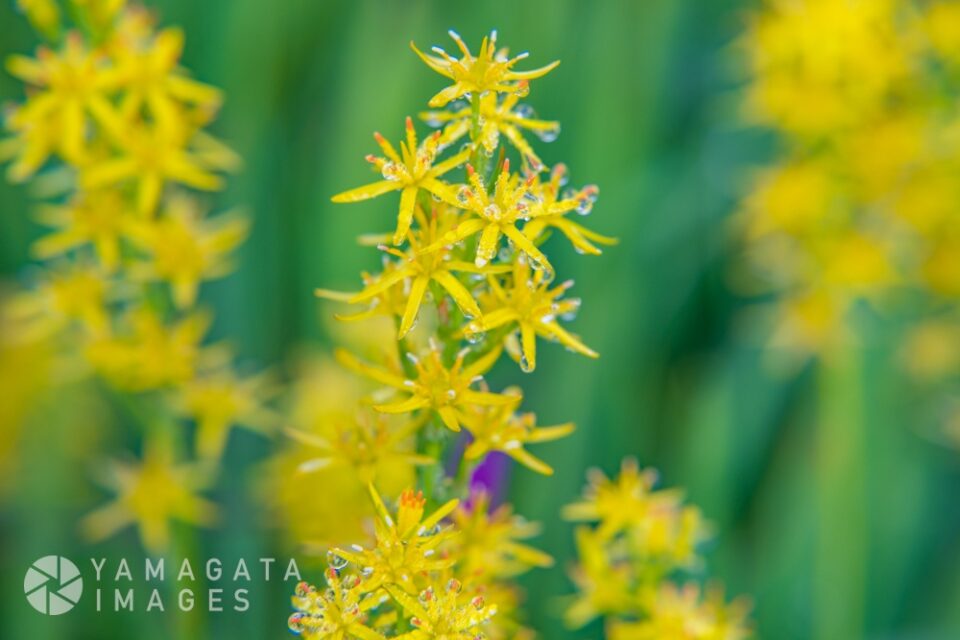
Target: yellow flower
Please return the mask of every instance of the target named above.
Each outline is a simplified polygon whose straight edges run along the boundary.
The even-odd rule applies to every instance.
[[[262,434],[270,434],[280,418],[274,412],[264,406],[264,402],[276,393],[270,375],[263,373],[239,378],[229,367],[216,371],[204,373],[183,385],[178,391],[177,405],[182,414],[193,419],[197,424],[196,447],[198,455],[205,460],[216,460],[220,458],[225,447],[231,428],[241,426]]]
[[[600,522],[598,532],[603,537],[608,538],[635,527],[646,527],[652,514],[675,512],[681,496],[675,491],[654,491],[658,476],[657,472],[652,469],[640,470],[635,459],[628,458],[622,461],[620,474],[611,480],[598,470],[592,470],[588,477],[589,481],[583,495],[583,500],[566,506],[563,511],[564,519],[581,522]]]
[[[216,518],[216,506],[195,494],[205,486],[207,482],[198,468],[185,464],[176,464],[168,443],[152,441],[148,443],[141,463],[115,462],[110,465],[106,484],[117,493],[117,498],[86,516],[81,524],[84,533],[93,540],[102,540],[133,524],[137,526],[144,546],[151,553],[163,552],[170,544],[170,521],[175,519],[186,523],[203,526],[210,526]]]
[[[480,124],[479,143],[489,155],[499,146],[501,133],[516,148],[535,170],[539,170],[543,164],[523,135],[521,130],[531,131],[543,141],[553,141],[559,132],[560,126],[558,122],[542,120],[531,117],[531,110],[525,105],[517,105],[520,97],[517,93],[508,94],[498,101],[497,93],[488,93],[480,96],[479,109]],[[420,118],[435,127],[444,126],[440,141],[442,148],[451,145],[469,133],[474,116],[473,110],[469,105],[454,111],[430,111],[421,113]]]
[[[576,542],[578,563],[570,575],[579,592],[574,602],[566,609],[564,616],[567,625],[572,628],[580,628],[599,616],[614,614],[633,614],[637,608],[632,592],[634,581],[631,575],[630,567],[623,563],[613,563],[608,553],[604,537],[597,531],[592,531],[586,527],[579,527],[576,531]]]
[[[734,640],[743,640],[752,636],[746,618],[750,606],[744,601],[736,601],[728,605],[719,591],[712,591],[703,602],[700,589],[696,584],[688,584],[681,588],[667,582],[654,595],[649,606],[650,618],[640,622],[611,621],[608,627],[608,637],[612,640]]]
[[[10,58],[7,65],[11,74],[36,89],[25,103],[17,108],[7,120],[8,128],[17,133],[26,133],[20,159],[12,172],[12,177],[17,180],[26,179],[44,164],[51,153],[58,151],[65,161],[75,165],[85,160],[87,153],[86,131],[90,115],[98,125],[109,128],[117,128],[121,125],[105,94],[113,87],[114,79],[102,54],[88,49],[78,33],[70,33],[60,54],[43,47],[39,48],[36,59],[18,55]],[[49,135],[30,135],[34,130],[47,131]]]
[[[469,156],[469,150],[465,150],[437,164],[435,162],[439,149],[439,131],[425,139],[419,148],[412,120],[408,117],[406,121],[406,141],[400,143],[400,154],[380,133],[375,133],[374,137],[386,157],[367,156],[367,160],[383,174],[383,180],[335,195],[331,201],[338,203],[363,201],[393,191],[401,191],[400,205],[397,226],[392,243],[400,245],[406,237],[413,220],[418,193],[422,190],[450,204],[458,205],[450,186],[437,179],[465,162]]]
[[[515,327],[520,335],[520,351],[518,360],[523,371],[530,372],[536,368],[536,337],[539,336],[562,344],[569,349],[594,359],[600,355],[585,345],[575,336],[566,331],[558,322],[558,318],[575,314],[580,305],[579,299],[561,299],[562,295],[574,284],[571,280],[550,288],[551,283],[544,270],[532,270],[524,256],[518,256],[514,262],[512,275],[501,283],[495,276],[488,276],[488,282],[491,292],[482,317],[471,322],[464,330],[465,336],[473,336],[505,326]]]
[[[301,472],[314,472],[320,470],[335,469],[342,473],[345,466],[361,483],[368,484],[377,481],[379,477],[397,467],[408,468],[436,463],[437,459],[416,453],[411,446],[413,436],[423,425],[423,419],[410,420],[398,425],[394,417],[359,409],[355,415],[337,414],[328,417],[323,429],[329,436],[289,428],[286,433],[295,442],[304,445],[308,451],[312,449],[310,457],[302,462],[298,467]]]
[[[566,436],[573,432],[575,426],[571,423],[547,427],[536,427],[536,416],[532,413],[516,413],[521,391],[516,388],[508,388],[503,393],[508,396],[514,395],[517,399],[516,403],[498,406],[477,407],[462,413],[462,422],[470,433],[473,439],[464,453],[465,460],[478,460],[491,451],[503,452],[530,469],[545,475],[553,475],[553,468],[524,449],[526,444],[552,441]]]
[[[432,245],[426,247],[423,251],[436,251],[444,246],[458,243],[476,234],[480,234],[476,252],[475,263],[477,267],[485,267],[497,253],[503,234],[540,269],[549,271],[553,270],[547,258],[516,225],[522,221],[529,220],[535,213],[530,205],[528,195],[533,176],[521,181],[519,175],[511,174],[509,160],[507,158],[496,181],[493,193],[488,193],[482,178],[471,165],[467,165],[470,187],[463,186],[457,195],[461,207],[474,214],[472,218],[462,222]]]
[[[150,217],[155,211],[167,182],[176,182],[199,190],[214,191],[222,188],[222,179],[210,170],[217,167],[210,157],[203,158],[190,147],[191,140],[186,133],[166,131],[158,126],[144,124],[120,131],[107,130],[122,155],[93,164],[84,169],[81,176],[81,185],[87,189],[115,187],[129,180],[137,182],[136,210],[144,217]],[[217,154],[216,159],[225,164],[233,163],[232,154]]]
[[[383,636],[368,625],[370,610],[381,604],[381,598],[370,590],[359,575],[340,576],[336,569],[330,568],[324,573],[328,588],[321,591],[306,583],[298,584],[292,601],[296,612],[289,617],[288,626],[292,632],[309,640],[322,640],[328,638],[335,640],[383,640]]]
[[[424,297],[432,283],[439,285],[456,303],[465,316],[470,318],[480,316],[481,312],[468,287],[457,277],[456,273],[497,273],[504,268],[490,266],[480,269],[471,263],[453,259],[449,250],[425,252],[421,249],[435,242],[455,220],[455,214],[445,208],[435,209],[429,220],[418,206],[416,212],[419,228],[409,233],[410,248],[404,252],[381,245],[383,251],[399,259],[399,263],[390,263],[379,276],[367,278],[367,285],[360,293],[348,294],[320,290],[316,293],[324,297],[340,299],[352,304],[374,301],[389,296],[390,289],[400,289],[399,297],[405,299],[397,337],[402,340],[415,325]]]
[[[200,343],[210,324],[210,319],[207,314],[195,313],[167,327],[155,312],[142,308],[129,313],[125,330],[116,335],[94,340],[87,349],[89,359],[104,375],[121,388],[140,391],[184,383],[193,378],[200,353]]]
[[[150,259],[132,270],[135,277],[151,280],[162,280],[170,284],[176,306],[181,309],[189,307],[195,303],[200,282],[226,276],[232,268],[225,255],[242,243],[247,234],[249,225],[246,219],[229,215],[203,219],[198,203],[194,199],[180,194],[167,199],[162,215],[154,220],[139,221],[131,226],[130,237],[147,252]]]
[[[336,352],[337,359],[346,367],[377,382],[410,395],[390,403],[373,405],[375,410],[386,413],[407,413],[427,408],[436,413],[447,427],[453,431],[460,431],[465,409],[476,406],[491,406],[511,404],[517,401],[517,396],[478,391],[471,388],[477,378],[490,369],[499,357],[500,349],[493,349],[469,364],[464,363],[468,350],[461,351],[452,366],[448,368],[443,364],[440,349],[434,344],[422,360],[408,353],[417,376],[409,381],[401,373],[374,367],[361,361],[342,349]]]
[[[7,306],[7,311],[26,323],[31,334],[45,336],[69,328],[74,324],[81,326],[92,336],[103,336],[108,328],[108,305],[111,295],[108,282],[103,272],[98,267],[80,264],[57,266],[46,271],[40,284],[35,290],[23,292],[13,297]]]
[[[607,245],[617,245],[618,239],[601,235],[590,230],[566,217],[567,212],[575,211],[581,215],[589,214],[600,190],[594,185],[589,185],[577,191],[561,196],[561,189],[566,182],[567,170],[565,164],[556,164],[551,173],[549,181],[542,181],[538,174],[530,187],[532,218],[524,227],[524,234],[536,244],[547,229],[555,228],[566,236],[579,254],[601,255],[602,251],[596,244]]]
[[[489,498],[485,493],[475,495],[469,508],[462,506],[453,513],[453,520],[457,535],[451,542],[453,553],[457,559],[457,572],[473,581],[482,582],[512,578],[534,567],[546,568],[553,565],[553,558],[547,554],[521,542],[540,533],[539,524],[529,522],[514,513],[509,505],[502,505],[491,512]]]
[[[40,208],[36,217],[40,223],[56,230],[39,239],[33,246],[33,252],[39,259],[47,259],[61,255],[76,248],[92,245],[102,267],[109,272],[114,272],[119,264],[122,238],[126,235],[130,227],[127,206],[121,194],[113,189],[78,193],[68,204],[61,206],[47,205]]]
[[[147,111],[163,130],[176,131],[184,125],[183,109],[189,106],[201,109],[207,119],[219,108],[222,98],[219,90],[187,77],[179,66],[184,42],[183,31],[169,27],[154,35],[150,43],[137,47],[118,48],[115,54],[116,74],[123,91],[119,112],[129,121],[135,121]]]
[[[496,50],[496,30],[483,39],[478,55],[474,57],[459,35],[452,30],[448,32],[462,53],[459,59],[453,57],[439,47],[432,47],[437,56],[423,54],[412,41],[409,45],[428,67],[455,83],[442,90],[429,100],[429,106],[435,108],[443,107],[451,101],[468,94],[482,95],[489,92],[510,93],[526,93],[525,81],[540,78],[559,65],[559,61],[555,61],[543,67],[528,71],[516,71],[511,68],[518,62],[528,57],[528,53],[524,52],[512,58],[508,58],[505,50]]]
[[[432,585],[422,591],[416,599],[409,594],[388,586],[388,591],[407,613],[412,615],[410,622],[415,629],[396,638],[406,640],[474,640],[482,635],[483,626],[497,613],[497,605],[488,605],[483,597],[465,592],[459,580],[452,578],[442,587]]]
[[[56,0],[17,0],[17,7],[26,14],[28,20],[33,27],[49,39],[55,39],[59,33],[61,28],[60,17],[60,10]]]
[[[403,316],[409,304],[404,287],[393,286],[404,280],[395,275],[399,271],[407,269],[405,264],[384,259],[383,270],[375,276],[365,271],[359,273],[364,285],[363,291],[356,293],[349,293],[327,289],[314,289],[314,296],[348,303],[359,295],[365,295],[376,289],[376,293],[370,294],[368,307],[364,310],[348,314],[336,313],[333,317],[343,322],[356,322],[370,318],[386,317],[392,320]]]
[[[876,113],[895,84],[910,75],[910,46],[897,34],[895,12],[899,4],[893,0],[876,0],[868,2],[825,0],[774,0],[763,13],[755,18],[743,42],[755,77],[748,93],[748,116],[755,121],[768,122],[800,136],[819,135],[856,123]]]
[[[452,536],[451,528],[441,526],[442,521],[456,509],[459,500],[454,499],[444,504],[429,516],[424,517],[425,499],[422,494],[407,489],[400,495],[396,516],[390,512],[371,483],[369,490],[376,514],[375,523],[375,546],[369,550],[356,545],[348,549],[338,548],[331,552],[335,563],[338,557],[369,572],[369,588],[374,589],[382,586],[389,588],[392,597],[401,592],[416,593],[416,579],[425,572],[440,571],[453,565],[454,559],[441,557],[437,550]]]

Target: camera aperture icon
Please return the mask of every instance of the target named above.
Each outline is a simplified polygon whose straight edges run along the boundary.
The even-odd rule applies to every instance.
[[[34,609],[41,613],[54,616],[63,614],[71,610],[79,602],[83,589],[83,581],[78,568],[71,560],[60,556],[48,555],[34,562],[27,571],[24,580],[24,590],[27,600]]]

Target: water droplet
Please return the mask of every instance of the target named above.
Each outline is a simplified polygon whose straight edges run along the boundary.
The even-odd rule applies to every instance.
[[[527,119],[531,119],[536,117],[535,111],[531,105],[524,103],[520,103],[522,104],[517,105],[514,111],[515,115],[520,118]]]
[[[549,143],[555,141],[559,136],[561,127],[559,123],[554,123],[550,128],[533,130],[535,134],[539,137],[542,142]]]
[[[495,221],[499,221],[502,217],[502,213],[498,205],[491,203],[483,210],[484,216]]]
[[[288,619],[288,627],[291,632],[298,635],[302,634],[307,629],[303,621],[306,614],[298,612],[291,615]]]
[[[448,592],[455,593],[460,593],[462,589],[462,583],[458,580],[452,577],[447,584],[447,588]]]
[[[439,116],[439,112],[427,112],[424,121],[429,127],[436,128],[441,126],[442,122]]]
[[[532,372],[534,369],[525,353],[520,355],[519,363],[520,367],[523,372],[528,373]]]
[[[402,177],[403,169],[396,163],[392,161],[388,161],[381,167],[381,172],[384,179],[390,181],[399,181]]]
[[[327,560],[328,564],[331,568],[339,571],[344,568],[348,564],[347,560],[332,550],[327,552]]]
[[[512,261],[514,253],[510,245],[504,245],[498,253],[499,260],[503,262],[508,264]]]
[[[433,601],[435,596],[434,592],[432,587],[428,587],[419,594],[419,599],[421,603],[427,603]]]
[[[471,189],[466,185],[462,185],[458,190],[456,196],[458,202],[463,205],[466,205],[469,201],[472,194]]]
[[[483,268],[488,264],[488,260],[482,256],[478,254],[475,258],[474,264],[478,268]]]
[[[457,392],[453,389],[448,389],[446,392],[446,397],[450,400],[455,400],[457,397]]]
[[[471,322],[466,327],[464,331],[464,336],[468,343],[475,345],[483,341],[486,335],[479,323]]]

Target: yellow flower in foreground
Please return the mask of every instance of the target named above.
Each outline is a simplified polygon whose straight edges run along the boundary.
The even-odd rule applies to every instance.
[[[367,156],[367,160],[383,174],[383,180],[335,195],[331,201],[338,203],[355,202],[369,199],[393,191],[401,191],[397,228],[392,243],[400,245],[406,237],[413,220],[417,197],[421,189],[444,201],[454,205],[458,204],[450,186],[437,179],[465,162],[469,158],[470,150],[465,150],[439,163],[434,165],[439,148],[439,132],[426,138],[419,148],[412,120],[408,117],[406,121],[406,141],[400,143],[400,153],[384,138],[378,132],[373,135],[386,157]]]
[[[425,295],[431,283],[436,283],[452,298],[467,317],[476,317],[482,314],[470,291],[455,273],[494,273],[502,271],[505,267],[492,267],[478,268],[472,263],[452,259],[448,250],[424,252],[423,248],[432,244],[456,219],[453,211],[435,209],[429,220],[418,206],[416,212],[419,229],[410,232],[410,248],[405,252],[380,245],[382,250],[401,261],[388,267],[377,277],[369,278],[367,286],[357,294],[341,294],[324,290],[316,291],[320,296],[344,300],[352,304],[369,302],[387,294],[390,289],[400,289],[398,297],[405,298],[397,339],[403,338],[414,327]]]
[[[494,349],[469,364],[463,364],[468,350],[461,351],[450,369],[443,364],[438,345],[433,345],[422,360],[408,353],[416,372],[416,378],[408,380],[400,373],[378,368],[362,362],[341,348],[336,353],[337,359],[346,367],[377,382],[410,395],[394,402],[375,405],[373,409],[386,413],[407,413],[423,409],[434,411],[448,428],[454,431],[460,431],[464,410],[469,407],[514,404],[519,396],[492,393],[487,391],[478,391],[471,388],[478,378],[492,367],[500,355],[500,349]]]
[[[306,583],[299,583],[292,601],[297,612],[291,615],[288,621],[289,629],[294,633],[302,636],[308,640],[321,640],[329,638],[333,640],[384,640],[383,636],[368,626],[369,611],[381,604],[381,598],[370,590],[360,577],[355,575],[340,576],[336,569],[331,568],[324,572],[328,588],[321,591]]]
[[[531,112],[526,106],[517,104],[520,98],[518,94],[508,94],[498,101],[498,95],[492,92],[481,96],[479,109],[480,123],[480,143],[488,154],[492,154],[499,145],[501,133],[536,170],[542,167],[543,163],[523,136],[522,130],[530,131],[545,141],[553,140],[559,132],[560,126],[558,122],[542,120],[531,117]],[[436,127],[445,125],[440,140],[441,146],[446,147],[460,140],[470,132],[473,119],[473,110],[469,105],[454,111],[430,111],[421,113],[420,117],[430,125]]]
[[[225,256],[246,239],[249,225],[246,219],[230,215],[204,219],[198,203],[191,198],[180,194],[167,199],[163,215],[154,220],[140,221],[131,226],[130,237],[147,252],[150,258],[148,262],[138,265],[134,274],[147,280],[161,280],[171,284],[174,303],[181,309],[189,307],[195,303],[200,282],[225,276],[231,271],[231,265]]]
[[[521,391],[516,388],[509,388],[504,391],[504,395],[515,395],[518,401],[514,404],[484,407],[476,407],[461,414],[463,423],[473,438],[463,456],[468,460],[478,460],[491,451],[503,452],[530,469],[545,475],[553,475],[553,468],[524,449],[526,444],[552,441],[566,436],[573,432],[575,426],[571,423],[547,427],[536,427],[536,416],[532,413],[516,413]]]
[[[578,191],[561,195],[561,190],[567,179],[567,167],[562,163],[554,166],[548,181],[541,180],[539,174],[530,186],[532,218],[524,227],[524,234],[536,243],[548,229],[555,228],[567,238],[579,254],[599,255],[603,252],[596,245],[614,245],[618,243],[617,239],[596,233],[569,219],[566,214],[574,211],[581,215],[589,214],[600,190],[594,185],[588,185]]]
[[[487,605],[483,597],[465,592],[459,580],[450,578],[443,586],[431,586],[421,592],[416,599],[407,593],[388,587],[388,591],[407,613],[412,615],[410,622],[415,629],[397,637],[404,640],[475,640],[483,637],[483,627],[497,612],[497,605]]]
[[[512,276],[502,283],[494,276],[487,276],[491,293],[483,316],[469,323],[464,332],[466,336],[476,335],[505,326],[515,326],[520,335],[519,363],[522,371],[531,372],[536,368],[536,336],[561,343],[570,350],[592,358],[598,358],[599,354],[585,345],[576,336],[566,331],[557,320],[576,313],[580,305],[580,299],[561,299],[562,295],[574,284],[570,280],[551,288],[549,279],[544,270],[532,270],[524,256],[518,256],[514,262]]]
[[[552,272],[552,267],[547,258],[517,226],[519,222],[529,220],[534,214],[527,196],[534,176],[521,180],[519,175],[511,174],[509,159],[506,159],[496,181],[493,193],[488,193],[482,178],[471,165],[467,165],[470,185],[462,187],[457,196],[462,207],[476,216],[462,222],[424,251],[435,251],[446,245],[458,243],[476,234],[480,234],[476,252],[475,263],[477,267],[485,267],[496,255],[503,235],[513,242],[517,249],[528,256],[538,268]]]
[[[14,179],[26,179],[44,164],[51,153],[59,152],[66,161],[73,164],[81,163],[87,155],[87,129],[90,115],[100,126],[117,128],[121,125],[105,95],[115,81],[102,54],[88,50],[79,34],[71,33],[67,37],[61,53],[56,53],[44,47],[39,48],[36,59],[23,56],[12,56],[7,65],[11,74],[36,89],[24,104],[16,108],[8,120],[8,127],[16,133],[28,132],[27,140],[35,143],[22,149],[21,159],[13,173]],[[52,133],[51,138],[28,136],[31,130],[46,130]]]
[[[339,558],[363,568],[370,574],[368,586],[372,589],[380,587],[398,587],[390,590],[391,596],[398,592],[417,593],[415,580],[425,572],[441,571],[450,567],[455,560],[442,557],[437,550],[453,535],[450,528],[441,526],[442,521],[456,509],[459,500],[450,500],[428,516],[424,517],[425,499],[421,493],[405,490],[399,498],[396,515],[390,513],[376,489],[370,484],[369,491],[376,512],[375,525],[375,546],[369,550],[356,545],[348,549],[334,548],[331,556],[335,562]]]
[[[205,479],[198,469],[187,465],[179,465],[174,461],[172,452],[166,443],[154,441],[148,443],[141,463],[114,462],[110,467],[109,487],[117,492],[117,499],[87,515],[81,524],[83,530],[92,540],[103,540],[132,524],[137,526],[144,545],[151,553],[161,552],[169,546],[171,519],[207,527],[216,519],[216,508],[214,504],[196,495],[196,491],[205,487]]]
[[[270,375],[263,373],[240,378],[229,367],[222,370],[202,374],[182,386],[179,390],[177,403],[181,413],[193,419],[197,425],[196,446],[198,455],[205,460],[215,460],[221,457],[231,430],[236,425],[265,435],[270,434],[280,419],[276,413],[264,406],[264,402],[276,393]]]
[[[468,94],[477,94],[482,95],[488,92],[511,93],[526,92],[526,85],[519,82],[540,78],[559,65],[559,61],[555,61],[543,67],[528,71],[516,71],[511,68],[518,62],[528,57],[528,53],[524,52],[512,58],[507,58],[505,50],[496,50],[497,32],[493,31],[483,39],[478,54],[475,58],[457,33],[451,30],[448,35],[454,40],[462,55],[458,60],[437,46],[432,49],[437,56],[427,55],[420,51],[412,41],[410,45],[416,54],[434,71],[454,81],[454,84],[437,93],[428,103],[430,107],[436,108],[443,107],[451,101]]]
[[[145,309],[137,309],[127,317],[125,330],[116,335],[96,340],[88,346],[88,356],[94,366],[121,388],[142,391],[186,382],[194,377],[200,352],[200,344],[210,324],[210,319],[207,314],[195,313],[167,327],[155,312]]]
[[[38,258],[45,259],[61,255],[73,249],[92,244],[101,265],[108,271],[113,272],[119,264],[121,240],[130,228],[127,206],[120,194],[115,189],[80,193],[66,205],[58,206],[50,205],[40,208],[36,216],[40,223],[55,230],[39,239],[33,246],[33,252]]]
[[[462,506],[453,513],[453,520],[457,535],[451,542],[457,562],[458,573],[472,580],[483,582],[514,577],[534,567],[546,568],[553,565],[553,558],[547,554],[521,542],[539,534],[540,526],[514,514],[510,505],[502,505],[491,512],[489,498],[486,494],[480,493],[474,497],[469,508]]]

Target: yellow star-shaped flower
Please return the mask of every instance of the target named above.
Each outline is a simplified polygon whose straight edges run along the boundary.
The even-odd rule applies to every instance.
[[[452,30],[448,32],[462,54],[458,60],[439,47],[431,49],[438,56],[431,56],[420,51],[412,41],[409,45],[427,66],[438,73],[454,81],[452,85],[442,90],[429,100],[429,106],[435,108],[443,107],[451,101],[468,94],[482,95],[488,92],[512,93],[526,91],[526,85],[520,82],[540,78],[559,65],[559,61],[555,61],[543,67],[528,71],[515,71],[512,67],[518,62],[528,57],[528,53],[524,52],[512,58],[508,58],[505,49],[496,50],[497,31],[493,31],[483,39],[479,52],[475,58],[458,34]]]
[[[342,348],[335,353],[339,362],[348,368],[375,381],[409,395],[396,401],[374,405],[374,409],[383,413],[402,414],[424,409],[435,412],[450,430],[460,432],[464,409],[475,406],[492,406],[516,403],[518,396],[476,390],[471,387],[499,358],[500,348],[493,349],[469,364],[463,363],[470,350],[461,351],[451,367],[445,367],[439,345],[432,345],[422,360],[408,353],[417,377],[408,380],[401,373],[375,367],[359,360]]]
[[[332,197],[332,202],[341,203],[362,201],[394,191],[401,191],[400,204],[397,227],[393,237],[393,243],[399,245],[406,237],[413,221],[418,193],[423,190],[444,201],[454,205],[458,203],[450,186],[438,178],[467,161],[470,154],[469,150],[464,150],[445,160],[435,164],[436,158],[440,150],[439,145],[440,131],[430,136],[419,147],[412,120],[409,116],[406,120],[406,140],[400,144],[400,153],[384,138],[378,132],[373,135],[386,157],[367,156],[367,160],[380,171],[385,179],[338,194]]]

